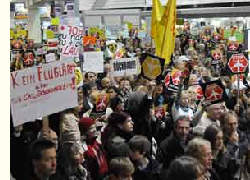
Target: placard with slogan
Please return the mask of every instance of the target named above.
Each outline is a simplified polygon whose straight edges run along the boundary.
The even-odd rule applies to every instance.
[[[112,75],[115,77],[124,76],[128,76],[136,74],[138,74],[138,58],[119,58],[121,59],[116,59],[112,61],[113,70]]]
[[[58,38],[59,40],[59,44],[61,51],[61,57],[79,57],[79,48],[81,47],[83,34],[83,28],[77,27],[79,26],[61,25],[59,28],[60,34]]]
[[[55,53],[48,53],[50,54],[46,54],[45,57],[47,63],[50,62],[56,61],[56,57]]]
[[[103,52],[87,52],[83,53],[83,66],[82,64],[83,69],[82,70],[86,72],[93,72],[100,73],[104,72],[104,67]]]
[[[141,72],[144,77],[151,80],[161,76],[164,69],[164,67],[165,59],[149,54],[145,53],[143,53],[140,60],[141,64]]]
[[[75,64],[71,61],[56,61],[51,63],[40,66],[25,69],[19,71],[11,72],[10,77],[10,98],[11,110],[13,121],[14,126],[20,125],[26,122],[33,121],[37,118],[45,116],[50,114],[59,112],[68,108],[74,107],[78,105],[77,96],[77,89],[75,83],[75,72],[74,74]]]
[[[227,68],[229,72],[234,74],[243,73],[248,73],[248,63],[249,65],[248,58],[248,54],[246,53],[230,53],[229,51],[228,56]]]
[[[225,88],[220,80],[215,80],[217,81],[211,81],[207,83],[203,84],[202,85],[202,89],[204,93],[204,98],[205,96],[206,101],[211,102],[211,104],[214,104],[220,102],[224,100],[226,96],[225,92]]]

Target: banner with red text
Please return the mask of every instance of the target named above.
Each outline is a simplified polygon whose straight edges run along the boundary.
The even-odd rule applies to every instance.
[[[61,52],[61,59],[63,59],[63,57],[79,57],[79,48],[81,47],[83,34],[83,28],[77,27],[79,26],[61,25],[59,28],[60,34],[58,38],[59,38],[59,44]]]
[[[59,112],[68,108],[74,107],[78,105],[77,94],[77,88],[75,85],[75,72],[74,74],[75,64],[71,61],[64,60],[66,61],[57,61],[46,64],[40,66],[29,68],[19,71],[11,72],[10,77],[10,96],[11,110],[13,121],[14,126],[20,125],[26,122],[33,121],[37,118],[45,116],[54,113]]]

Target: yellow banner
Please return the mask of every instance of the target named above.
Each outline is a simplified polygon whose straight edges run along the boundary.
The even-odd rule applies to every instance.
[[[176,33],[175,29],[176,23],[176,0],[169,0],[166,6],[165,11],[161,20],[162,26],[163,24],[165,28],[163,34],[163,39],[161,49],[161,53],[160,57],[164,58],[165,60],[165,64],[169,64],[171,55],[174,51],[175,45],[175,37]]]

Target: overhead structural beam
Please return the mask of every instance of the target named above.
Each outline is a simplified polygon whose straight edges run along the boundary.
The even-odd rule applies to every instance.
[[[212,17],[245,17],[250,16],[250,6],[246,6],[242,7],[223,7],[205,8],[201,8],[183,9],[178,9],[177,12],[177,16],[180,18],[193,18]],[[143,11],[142,14],[144,16],[151,16],[151,11]]]

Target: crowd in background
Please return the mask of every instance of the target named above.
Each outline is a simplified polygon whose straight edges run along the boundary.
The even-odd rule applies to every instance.
[[[227,62],[228,42],[221,40],[216,40],[212,37],[205,39],[200,36],[195,38],[188,33],[177,35],[175,50],[170,63],[166,66],[162,75],[152,80],[139,75],[119,77],[112,77],[111,73],[112,69],[110,63],[112,57],[105,57],[105,73],[84,72],[83,86],[78,88],[78,98],[79,106],[62,112],[49,115],[49,128],[44,129],[40,120],[23,124],[17,127],[11,127],[11,175],[18,180],[38,179],[43,180],[53,179],[62,180],[123,180],[127,179],[142,180],[180,180],[184,178],[188,180],[250,180],[250,102],[249,77],[243,76],[238,85],[235,77],[228,74],[226,66]],[[111,52],[118,42],[124,44],[123,57],[140,57],[142,53],[154,54],[155,50],[150,44],[141,47],[139,39],[131,41],[120,39],[114,43],[106,46]],[[225,97],[218,103],[208,102],[202,93],[197,90],[203,84],[215,80],[220,80],[225,88]],[[215,61],[211,54],[214,50],[220,53],[220,59]],[[240,45],[237,51],[242,52],[244,48]]]

